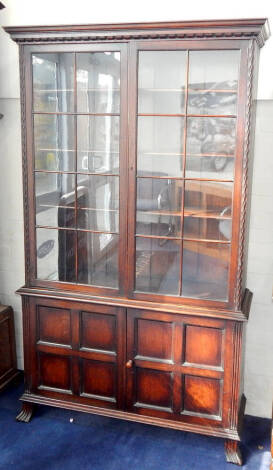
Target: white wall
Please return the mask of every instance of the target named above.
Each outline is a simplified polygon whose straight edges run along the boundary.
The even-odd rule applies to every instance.
[[[273,321],[272,295],[273,273],[273,157],[272,153],[273,145],[273,41],[272,37],[261,51],[258,96],[254,175],[252,199],[248,271],[248,286],[255,294],[247,334],[245,385],[245,392],[248,399],[247,406],[247,413],[270,418],[272,402],[273,374],[273,345],[272,341]],[[5,116],[0,122],[1,161],[0,174],[0,186],[1,190],[0,205],[0,300],[14,307],[16,319],[16,335],[19,366],[23,368],[22,349],[22,333],[20,300],[13,292],[24,283],[23,232],[21,163],[19,87],[18,47],[1,29],[0,36],[0,111]],[[102,23],[171,20],[189,20],[229,18],[267,17],[273,26],[273,3],[266,0],[242,2],[230,0],[224,4],[218,0],[186,2],[179,0],[140,0],[133,2],[122,0],[96,2],[81,0],[49,0],[45,1],[31,0],[2,0],[7,8],[0,11],[1,25]]]

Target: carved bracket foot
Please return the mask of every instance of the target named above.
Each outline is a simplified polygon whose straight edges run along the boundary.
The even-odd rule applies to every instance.
[[[17,415],[16,420],[20,422],[28,423],[31,420],[34,409],[34,408],[33,404],[24,402],[22,404],[22,408],[21,412]]]
[[[225,450],[226,458],[227,462],[231,463],[242,466],[242,457],[241,452],[239,448],[239,444],[238,441],[229,440],[225,440]]]

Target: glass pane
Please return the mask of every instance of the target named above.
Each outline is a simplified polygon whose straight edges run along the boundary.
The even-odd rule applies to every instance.
[[[177,240],[160,239],[156,239],[140,237],[136,237],[136,267],[135,288],[137,291],[154,293],[172,295],[179,295],[179,279],[180,253],[181,241]]]
[[[97,52],[95,53],[77,53],[77,111],[91,113],[119,113],[120,107],[120,52]]]
[[[78,231],[78,282],[91,285],[118,288],[118,263],[119,241],[119,236],[111,234],[100,234]]]
[[[119,117],[115,116],[77,116],[77,130],[78,152],[78,171],[96,173],[119,173]]]
[[[77,178],[78,209],[77,220],[78,227],[81,228],[99,231],[103,231],[118,232],[119,200],[119,177],[114,176],[78,175]]]
[[[33,93],[34,111],[41,112],[74,112],[74,54],[70,53],[63,53],[56,52],[52,53],[32,54],[33,78]]]
[[[183,248],[183,264],[182,287],[182,296],[187,297],[208,299],[217,300],[227,300],[228,277],[230,254],[230,244],[189,241],[184,241]]]
[[[74,171],[75,154],[74,131],[74,117],[66,115],[34,115],[34,137],[35,159],[35,169],[40,170],[67,171]]]
[[[189,238],[213,240],[231,241],[231,236],[232,222],[230,218],[226,218],[224,214],[222,217],[216,218],[189,217],[185,217],[184,220],[183,233],[185,238]]]
[[[200,117],[194,118],[187,118],[187,158],[190,156],[206,156],[229,157],[234,156],[235,148],[236,118],[206,118]]]
[[[221,114],[223,115],[236,114],[237,106],[237,93],[240,55],[240,51],[225,51],[191,51],[189,54],[189,84],[188,105],[187,110],[189,114]]]
[[[184,113],[185,101],[186,60],[187,54],[185,51],[141,51],[139,54],[139,62],[138,93],[139,97],[138,102],[138,113],[167,114],[175,114]]]
[[[75,227],[75,194],[74,190],[75,182],[75,176],[70,174],[48,173],[39,172],[35,174],[36,213],[36,224],[39,225],[57,227]]]
[[[184,118],[176,117],[144,116],[138,118],[138,150],[137,167],[138,175],[155,176],[182,176],[183,147],[184,131]]]
[[[185,181],[184,214],[185,216],[198,217],[224,218],[231,217],[232,205],[232,199],[233,183],[199,181]]]
[[[37,262],[37,278],[45,280],[58,281],[56,280],[71,282],[76,282],[75,271],[75,260],[76,238],[76,232],[68,230],[40,229],[40,228],[36,230]]]
[[[180,236],[181,226],[180,220],[181,214],[182,184],[181,180],[160,179],[142,178],[138,178],[137,183],[137,216],[136,233],[141,234],[168,236]]]
[[[191,157],[187,155],[186,162],[186,177],[191,178],[197,178],[220,179],[227,179],[232,180],[234,176],[234,165],[235,161],[234,157],[224,156],[200,156],[202,157],[195,156]]]

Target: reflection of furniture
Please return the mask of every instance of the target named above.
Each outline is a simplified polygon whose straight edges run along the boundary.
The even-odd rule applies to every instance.
[[[8,384],[19,375],[19,371],[17,369],[16,350],[15,343],[14,320],[13,315],[13,311],[11,307],[0,305],[0,390],[4,388]]]
[[[267,37],[265,20],[234,20],[218,22],[103,26],[6,28],[21,46],[23,141],[25,173],[26,253],[26,286],[18,290],[23,299],[26,386],[19,421],[30,421],[33,404],[45,404],[121,418],[224,438],[227,461],[242,464],[238,445],[245,402],[241,381],[244,328],[249,313],[252,295],[245,287],[245,239],[248,216],[247,208],[251,110],[255,90],[254,73],[258,49]],[[33,166],[40,149],[40,131],[32,117],[49,113],[67,116],[67,106],[44,99],[42,110],[39,97],[48,88],[61,91],[70,82],[70,138],[63,133],[59,139],[65,150],[57,149],[60,160],[58,174],[72,174],[78,191],[79,184],[85,185],[84,208],[76,196],[72,203],[75,218],[72,224],[61,226],[47,218],[48,226],[34,223],[34,174],[55,172],[39,159],[39,168]],[[56,83],[45,73],[44,52],[48,61],[57,53],[67,55],[63,62],[72,66],[59,72],[63,79]],[[40,230],[44,237],[50,230],[55,233],[55,249],[36,261],[35,236]],[[91,200],[96,189],[91,168],[104,190]],[[64,275],[52,281],[48,264]],[[218,156],[229,160],[225,171],[216,164]],[[197,88],[201,87],[197,104],[188,98]],[[211,158],[209,171],[202,166],[203,158]],[[33,70],[31,61],[32,53],[39,55]],[[83,210],[94,211],[86,218],[79,215]],[[92,156],[102,156],[100,168]],[[103,105],[95,96],[103,91]],[[225,229],[220,230],[218,222],[227,221]],[[64,215],[58,201],[56,205],[59,216]],[[113,211],[113,220],[109,230],[109,213]],[[53,142],[58,133],[51,129]],[[39,67],[39,83],[35,78]],[[206,97],[200,106],[201,94]],[[71,278],[65,274],[69,267]],[[111,184],[104,184],[106,176]]]

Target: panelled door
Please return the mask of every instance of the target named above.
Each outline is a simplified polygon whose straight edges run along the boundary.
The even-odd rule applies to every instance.
[[[231,394],[232,356],[232,326],[233,322],[222,320],[99,305],[88,305],[81,302],[58,301],[41,298],[30,300],[30,341],[32,345],[31,361],[26,357],[26,373],[28,377],[32,376],[31,391],[52,398],[76,401],[94,406],[122,409],[140,414],[200,424],[208,422],[215,426],[228,426],[228,412]]]
[[[127,316],[127,404],[128,410],[141,414],[170,419],[199,423],[209,422],[215,426],[227,426],[230,391],[231,362],[228,356],[231,346],[231,329],[230,322],[162,313],[129,309]]]
[[[31,299],[31,315],[30,322],[31,326],[32,360],[31,366],[35,372],[33,375],[32,391],[53,398],[77,401],[95,406],[115,408],[122,408],[124,397],[124,349],[125,327],[125,309],[100,305],[89,305],[77,302],[63,302],[45,299]]]

